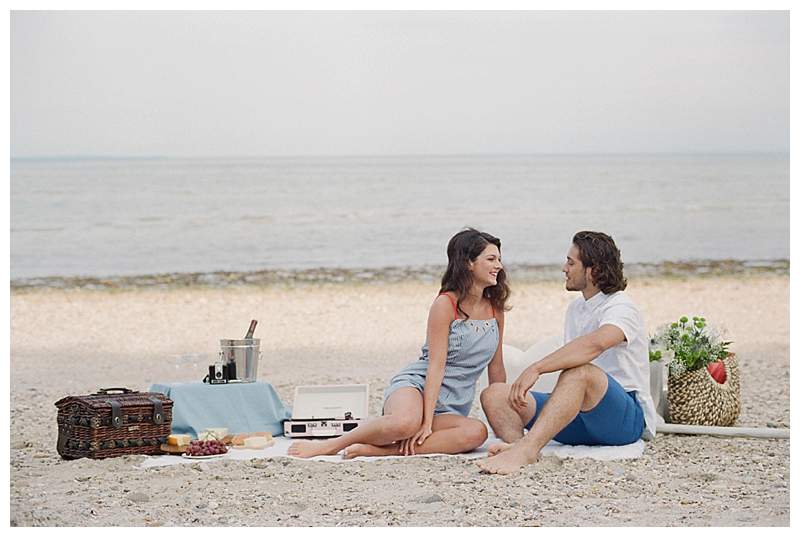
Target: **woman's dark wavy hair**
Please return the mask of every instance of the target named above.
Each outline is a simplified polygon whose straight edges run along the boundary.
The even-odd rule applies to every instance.
[[[623,264],[620,251],[615,244],[612,237],[601,232],[581,231],[574,235],[572,242],[577,247],[582,264],[586,267],[591,267],[593,281],[603,293],[609,294],[626,289],[627,281],[623,274]]]
[[[440,293],[449,292],[455,293],[457,297],[457,308],[465,317],[470,318],[461,308],[461,302],[467,295],[472,283],[472,276],[469,270],[469,262],[475,260],[489,244],[494,244],[500,251],[501,243],[499,239],[487,233],[478,231],[472,228],[467,228],[453,236],[450,240],[447,247],[448,265],[441,282]],[[510,294],[510,289],[507,283],[507,276],[503,268],[497,274],[497,283],[493,286],[485,288],[483,296],[489,300],[495,311],[507,311],[511,308],[506,306],[506,302]]]

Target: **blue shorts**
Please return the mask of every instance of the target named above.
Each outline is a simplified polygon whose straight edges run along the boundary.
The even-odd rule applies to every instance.
[[[598,404],[587,412],[579,412],[575,419],[553,438],[558,442],[571,445],[623,445],[633,443],[641,437],[645,425],[643,411],[637,400],[635,391],[626,392],[618,382],[606,373],[608,384],[606,393]],[[529,430],[540,414],[542,409],[549,398],[550,394],[531,391],[531,395],[536,399],[536,411],[534,416],[526,426]]]

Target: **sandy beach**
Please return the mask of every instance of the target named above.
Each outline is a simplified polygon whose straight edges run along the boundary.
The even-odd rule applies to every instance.
[[[646,446],[643,458],[632,461],[559,460],[549,457],[511,477],[481,475],[471,461],[451,457],[415,458],[336,464],[281,458],[139,469],[140,456],[101,460],[62,461],[56,451],[56,399],[117,385],[145,391],[154,382],[200,380],[217,350],[219,337],[241,337],[251,318],[257,319],[263,354],[260,379],[272,383],[289,406],[296,384],[369,383],[371,415],[380,412],[383,389],[394,372],[417,356],[424,341],[427,309],[439,289],[435,281],[416,280],[321,283],[116,289],[18,289],[11,293],[11,524],[19,526],[348,525],[461,526],[558,526],[659,525],[784,526],[789,524],[789,440],[660,435]],[[789,277],[767,273],[729,276],[651,277],[630,280],[628,293],[643,310],[648,332],[683,315],[703,314],[712,324],[724,324],[741,364],[743,409],[738,424],[755,427],[789,427]],[[512,273],[512,310],[507,315],[505,343],[524,349],[542,339],[561,333],[566,306],[573,297],[558,280],[514,282]],[[201,354],[197,368],[179,356]]]

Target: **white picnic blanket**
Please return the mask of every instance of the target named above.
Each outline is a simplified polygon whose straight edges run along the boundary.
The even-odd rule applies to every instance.
[[[285,437],[276,437],[272,446],[259,450],[230,448],[228,453],[220,457],[207,459],[192,459],[173,455],[147,456],[140,468],[147,468],[177,464],[188,464],[200,462],[212,463],[227,460],[246,460],[262,458],[292,457],[287,454],[288,447],[293,440]],[[576,446],[564,445],[552,440],[542,451],[542,456],[555,456],[561,458],[589,458],[600,460],[635,459],[642,456],[644,449],[644,443],[641,439],[632,444],[621,446]],[[377,457],[357,457],[353,459],[345,459],[340,455],[332,456],[319,456],[308,459],[297,459],[302,460],[320,461],[336,463],[359,461],[367,462],[381,459],[410,458],[397,456]],[[488,446],[500,441],[491,434],[486,442],[479,448],[471,452],[457,455],[418,455],[414,457],[449,456],[473,459],[487,456]]]
[[[644,451],[644,443],[641,439],[634,443],[622,446],[571,446],[552,441],[542,449],[542,456],[555,456],[561,458],[588,458],[599,460],[635,459],[641,457]],[[253,450],[232,448],[224,456],[211,459],[188,459],[173,455],[151,456],[146,458],[141,468],[178,464],[189,464],[199,462],[214,462],[224,460],[247,460],[261,458],[290,457],[286,451],[293,440],[283,437],[277,437],[273,446],[260,450]],[[533,345],[526,351],[507,345],[503,345],[504,361],[509,379],[514,379],[529,365],[561,346],[564,336],[553,336]],[[487,456],[489,446],[500,441],[491,433],[486,442],[479,448],[469,453],[456,455],[416,455],[416,457],[445,456],[453,456],[474,459]],[[340,455],[333,456],[319,456],[307,460],[339,463],[352,461],[369,461],[392,458],[409,458],[396,456],[388,457],[359,457],[347,460]],[[541,376],[534,387],[535,391],[551,392],[557,381],[558,373],[549,373]],[[489,383],[485,370],[477,384],[478,392]]]

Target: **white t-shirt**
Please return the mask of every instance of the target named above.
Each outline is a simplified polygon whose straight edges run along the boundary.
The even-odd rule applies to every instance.
[[[613,325],[621,329],[625,336],[625,341],[605,351],[591,362],[602,369],[617,381],[626,392],[635,391],[637,400],[642,408],[645,420],[645,427],[642,434],[643,439],[649,440],[655,438],[656,416],[655,407],[650,394],[649,342],[645,329],[642,315],[637,307],[622,291],[607,295],[601,292],[586,301],[581,295],[570,304],[566,312],[565,327],[565,343],[594,331],[605,325]]]

